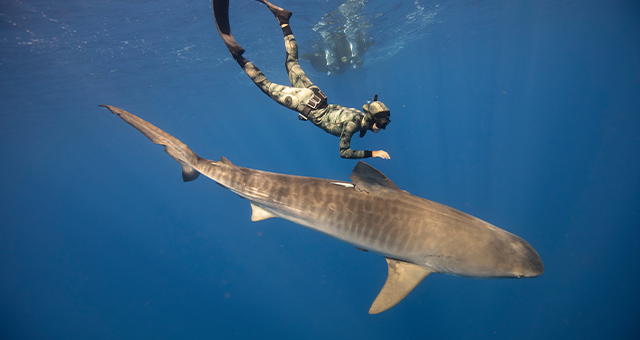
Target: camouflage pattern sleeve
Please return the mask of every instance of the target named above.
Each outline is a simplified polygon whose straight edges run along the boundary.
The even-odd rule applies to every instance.
[[[372,152],[367,150],[368,151],[358,150],[354,150],[350,148],[350,143],[353,135],[360,130],[361,127],[354,121],[345,122],[343,127],[339,145],[340,151],[340,155],[342,158],[355,159],[368,158],[372,156]]]

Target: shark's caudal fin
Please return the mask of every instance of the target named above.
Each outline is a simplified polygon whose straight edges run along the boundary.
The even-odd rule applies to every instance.
[[[192,150],[179,140],[148,122],[128,112],[109,105],[99,105],[110,110],[113,114],[117,114],[123,120],[138,130],[147,137],[154,143],[165,146],[165,152],[181,164],[182,168],[182,177],[185,182],[194,180],[201,174],[193,168],[198,164],[199,157]]]

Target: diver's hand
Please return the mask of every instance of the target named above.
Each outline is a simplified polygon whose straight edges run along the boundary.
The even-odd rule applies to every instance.
[[[372,151],[372,157],[376,157],[384,159],[390,159],[390,157],[388,153],[386,151],[382,150],[377,150],[379,151]]]

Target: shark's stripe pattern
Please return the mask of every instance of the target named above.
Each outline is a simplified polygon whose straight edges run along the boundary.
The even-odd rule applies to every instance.
[[[220,162],[201,158],[180,141],[149,123],[125,111],[112,106],[104,106],[141,132],[155,143],[165,145],[165,151],[181,164],[185,181],[194,180],[201,173],[250,202],[253,209],[252,220],[261,220],[272,217],[279,217],[310,228],[356,246],[382,255],[387,258],[389,273],[387,281],[371,308],[369,313],[378,313],[392,307],[400,301],[425,277],[431,273],[444,273],[469,277],[533,277],[541,275],[544,270],[540,257],[531,245],[519,237],[472,216],[447,206],[412,195],[400,189],[382,173],[363,162],[357,164],[351,176],[352,183],[316,178],[288,175],[238,167],[223,157]]]

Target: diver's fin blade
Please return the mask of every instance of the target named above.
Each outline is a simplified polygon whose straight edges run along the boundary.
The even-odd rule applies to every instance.
[[[388,265],[388,277],[382,289],[373,303],[368,314],[378,314],[391,308],[402,300],[427,276],[433,271],[417,265],[402,261],[386,258]]]
[[[271,218],[278,217],[272,213],[253,203],[251,203],[252,211],[251,221],[260,221],[265,220]]]
[[[212,4],[214,17],[218,31],[225,44],[231,53],[234,58],[238,58],[244,53],[244,49],[240,46],[232,35],[231,32],[229,20],[229,0],[212,0]]]

